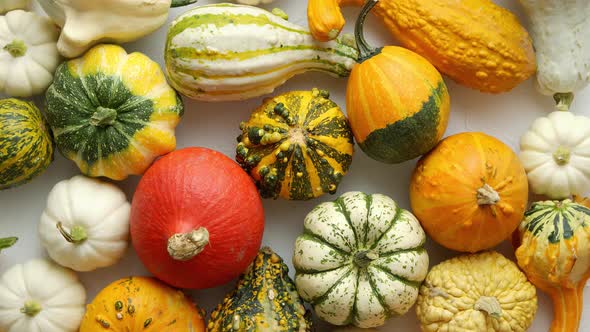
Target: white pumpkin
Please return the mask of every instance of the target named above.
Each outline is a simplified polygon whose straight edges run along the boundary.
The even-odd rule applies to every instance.
[[[34,13],[20,10],[9,11],[5,16],[0,16],[0,93],[4,93],[10,96],[21,97],[29,97],[44,92],[52,82],[54,72],[60,62],[60,58],[56,45],[59,33],[57,28],[48,18],[40,16]]]
[[[334,202],[322,203],[308,214],[304,223],[304,233],[296,239],[293,261],[296,270],[295,283],[299,294],[307,302],[312,304],[318,317],[334,325],[346,325],[351,323],[362,328],[376,327],[384,324],[388,317],[405,314],[416,301],[420,286],[428,271],[429,258],[423,246],[425,242],[425,234],[416,218],[409,212],[397,206],[391,198],[378,194],[369,195],[359,192],[350,192],[344,194]]]
[[[520,139],[520,158],[527,173],[531,189],[534,193],[545,195],[552,199],[562,199],[574,194],[582,195],[590,190],[590,118],[563,111],[555,111],[544,117],[536,119],[529,130]]]
[[[9,11],[11,11],[17,9],[25,9],[29,8],[30,4],[30,0],[0,0],[0,14],[3,14]]]
[[[0,277],[0,331],[7,332],[77,332],[85,311],[86,291],[74,272],[59,266],[46,260],[31,260],[31,261],[11,267]]]
[[[39,0],[40,4],[45,11],[62,29],[58,44],[59,53],[68,58],[78,57],[92,46],[104,42],[124,43],[138,39],[153,32],[166,22],[171,5],[176,6],[186,5],[197,0],[106,0]]]
[[[67,180],[61,181],[55,185],[49,194],[47,201],[47,206],[42,215],[39,227],[39,233],[42,245],[46,248],[51,258],[61,265],[79,271],[90,271],[98,268],[110,266],[118,262],[125,252],[128,245],[130,206],[124,193],[115,185],[79,175]]]

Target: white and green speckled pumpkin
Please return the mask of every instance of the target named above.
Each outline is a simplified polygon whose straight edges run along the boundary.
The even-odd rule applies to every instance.
[[[247,99],[269,93],[294,75],[313,70],[325,72],[337,76],[348,76],[358,56],[356,49],[341,40],[326,42],[315,41],[307,29],[286,20],[286,14],[279,10],[268,11],[255,7],[225,3],[197,7],[181,15],[172,22],[168,32],[165,53],[166,70],[172,86],[184,95],[194,99],[208,101],[223,101]]]
[[[405,314],[414,304],[417,299],[419,288],[428,271],[429,259],[424,246],[426,236],[416,218],[408,211],[401,208],[389,197],[378,194],[369,195],[359,192],[349,192],[344,194],[335,201],[322,203],[308,214],[304,223],[304,233],[296,239],[293,261],[296,270],[295,283],[301,297],[312,304],[318,317],[334,325],[343,325],[352,324],[363,328],[376,327],[384,324],[387,318]]]

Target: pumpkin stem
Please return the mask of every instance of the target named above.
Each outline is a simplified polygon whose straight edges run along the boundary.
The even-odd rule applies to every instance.
[[[493,205],[497,204],[500,200],[500,196],[499,195],[492,187],[485,183],[482,187],[477,190],[477,203],[480,205]]]
[[[494,318],[500,318],[502,314],[502,309],[498,300],[496,297],[481,296],[475,304],[474,307],[475,310],[484,311],[489,315]]]
[[[177,7],[185,6],[196,2],[199,0],[172,0],[171,5],[172,8]]]
[[[7,238],[0,238],[0,252],[4,249],[6,249],[12,246],[17,242],[18,238],[16,237],[9,237]]]
[[[557,110],[562,111],[569,111],[569,109],[572,103],[574,98],[574,94],[570,92],[568,93],[557,93],[553,95],[553,97],[556,103],[556,106]]]
[[[360,251],[355,254],[354,259],[354,263],[360,268],[365,268],[373,261],[379,258],[379,256],[375,253],[371,251]]]
[[[554,316],[550,332],[563,332],[578,331],[580,320],[582,313],[583,286],[578,288],[555,288],[549,293],[552,299],[554,311]]]
[[[61,222],[58,222],[56,226],[63,237],[69,242],[73,244],[79,244],[83,242],[87,239],[87,233],[85,229],[81,226],[76,225],[72,227],[69,233],[65,230]]]
[[[3,49],[9,53],[9,54],[15,58],[24,56],[25,55],[27,51],[27,47],[25,43],[21,40],[16,39],[10,43],[6,45],[5,45]]]
[[[187,261],[193,258],[205,249],[205,248],[209,243],[209,233],[207,229],[203,227],[188,233],[178,233],[169,238],[167,249],[169,254],[173,259],[181,261]]]
[[[41,305],[36,301],[32,300],[27,300],[24,305],[20,310],[21,313],[25,314],[30,317],[33,317],[39,313],[42,309]]]
[[[564,146],[559,146],[555,152],[553,154],[553,158],[556,163],[560,166],[564,166],[564,165],[568,164],[571,156],[571,152],[569,148]]]
[[[355,25],[355,38],[357,42],[357,47],[359,51],[359,57],[358,62],[360,63],[372,57],[380,52],[382,48],[376,49],[369,45],[364,36],[364,23],[368,14],[373,8],[379,0],[368,0],[363,6]]]
[[[93,126],[97,126],[104,127],[112,125],[115,121],[117,117],[118,113],[116,109],[107,108],[99,106],[91,117],[90,122]]]

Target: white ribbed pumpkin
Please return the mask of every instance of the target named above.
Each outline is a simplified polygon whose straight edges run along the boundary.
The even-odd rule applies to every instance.
[[[304,300],[312,304],[318,317],[334,325],[346,325],[351,323],[359,327],[368,328],[383,325],[388,317],[405,314],[416,301],[420,286],[427,274],[429,261],[427,253],[423,247],[425,240],[425,234],[418,221],[410,212],[400,208],[391,198],[378,194],[369,195],[359,192],[350,192],[344,194],[334,202],[326,202],[319,205],[308,214],[304,223],[304,233],[296,239],[293,261],[296,271],[295,282],[299,293]]]
[[[356,62],[357,50],[339,40],[324,43],[315,41],[307,29],[287,21],[283,12],[276,10],[272,13],[257,7],[224,3],[197,7],[181,15],[172,22],[168,32],[165,53],[166,68],[172,86],[181,93],[193,99],[208,101],[223,101],[247,99],[269,93],[295,75],[311,70],[320,71],[339,76],[347,76]]]
[[[525,168],[532,191],[537,194],[542,194],[554,199],[562,199],[574,194],[582,195],[590,190],[590,118],[564,111],[556,111],[551,113],[546,117],[542,117],[535,120],[528,132],[523,135],[520,142],[520,158]]]

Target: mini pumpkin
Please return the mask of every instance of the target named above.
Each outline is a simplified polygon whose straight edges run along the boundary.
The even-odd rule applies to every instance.
[[[544,195],[552,199],[562,199],[567,198],[574,194],[584,194],[590,190],[590,170],[588,166],[590,162],[590,118],[564,111],[555,111],[544,117],[536,119],[528,131],[520,139],[520,158],[526,170],[531,189],[534,193]]]
[[[411,213],[401,208],[389,197],[378,194],[368,195],[361,192],[348,192],[339,197],[336,201],[321,203],[305,217],[303,234],[297,238],[293,256],[293,264],[296,270],[295,281],[298,292],[305,301],[312,303],[317,317],[335,325],[344,325],[351,324],[364,328],[382,326],[390,316],[405,314],[414,304],[418,295],[418,290],[428,271],[429,258],[424,246],[426,236],[419,223]]]
[[[87,307],[79,332],[97,332],[114,331],[137,332],[178,332],[182,331],[205,332],[205,326],[202,312],[182,291],[174,289],[154,279],[145,277],[130,277],[115,281],[103,289]]]
[[[99,45],[92,48],[80,58],[68,61],[59,66],[55,75],[55,80],[46,93],[47,107],[47,119],[53,131],[56,144],[63,155],[77,164],[83,174],[93,177],[103,176],[116,180],[121,180],[132,174],[139,175],[143,173],[156,157],[174,150],[176,146],[174,130],[183,112],[183,105],[179,96],[168,84],[158,64],[141,53],[128,54],[122,47],[114,45]]]
[[[322,90],[314,89],[310,91],[293,91],[266,100],[263,105],[254,111],[248,121],[241,124],[242,134],[238,137],[237,160],[240,164],[256,181],[262,197],[269,198],[281,197],[286,199],[305,200],[317,197],[329,192],[334,195],[342,178],[347,172],[352,161],[353,151],[353,136],[346,117],[337,105],[329,99],[329,93]]]
[[[514,236],[518,264],[532,283],[551,297],[554,309],[554,317],[550,332],[574,332],[578,331],[583,310],[583,297],[584,287],[590,276],[590,208],[567,199],[563,201],[544,201],[534,203],[528,211]]]
[[[410,198],[412,209],[426,231],[436,242],[448,248],[459,251],[475,252],[493,247],[508,238],[518,226],[522,218],[528,202],[528,185],[525,171],[516,154],[505,144],[493,137],[482,133],[470,132],[453,135],[446,138],[433,150],[419,161],[412,176],[410,187]]]
[[[525,332],[531,325],[538,307],[535,288],[513,262],[496,252],[485,252],[477,254],[459,256],[443,262],[433,267],[426,278],[421,288],[416,307],[417,316],[423,332],[470,331],[505,332]]]

